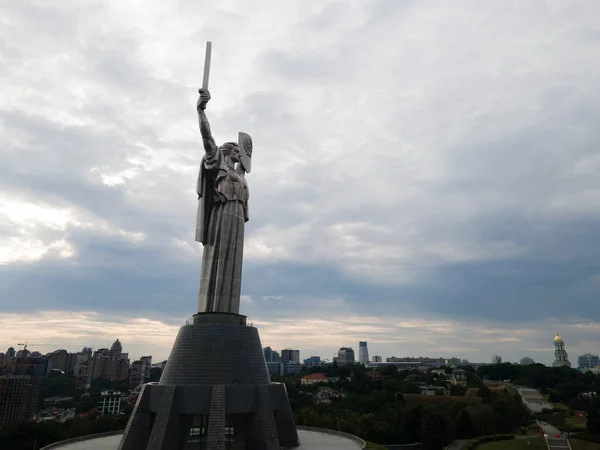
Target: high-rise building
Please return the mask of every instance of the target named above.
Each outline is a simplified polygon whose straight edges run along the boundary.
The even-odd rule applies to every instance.
[[[285,364],[289,362],[300,363],[300,355],[299,350],[287,349],[283,349],[285,350],[281,350],[281,362]]]
[[[141,357],[140,360],[134,361],[131,365],[129,371],[129,388],[134,389],[138,386],[148,381],[150,377],[150,371],[152,364],[151,362],[152,358],[150,355],[145,357]]]
[[[16,358],[13,363],[12,372],[13,375],[28,375],[36,379],[39,379],[47,375],[51,370],[51,366],[49,360],[46,358]]]
[[[91,363],[91,368],[88,375],[88,383],[95,379],[113,380],[120,381],[128,379],[130,362],[128,358],[128,353],[123,353],[121,342],[117,339],[113,344],[110,349],[103,348],[94,352]]]
[[[342,364],[349,363],[353,363],[355,362],[355,358],[354,351],[352,348],[342,347],[338,350],[338,353],[337,362]]]
[[[265,361],[268,362],[266,363],[273,362],[273,353],[274,353],[271,347],[266,347],[262,349],[265,357]]]
[[[383,360],[382,356],[378,355],[374,355],[372,359],[373,359],[373,362],[382,362]]]
[[[578,356],[578,367],[581,369],[592,369],[600,367],[600,356],[588,353]]]
[[[69,373],[74,373],[74,369],[76,360],[77,353],[69,353],[68,356],[68,362],[66,372]]]
[[[74,359],[75,359],[73,372],[74,372],[76,383],[76,389],[89,389],[90,385],[91,377],[91,372],[93,368],[92,361],[92,348],[84,347],[81,352],[76,353]]]
[[[17,358],[29,358],[31,354],[31,352],[25,348],[22,350],[18,350],[15,356]]]
[[[567,367],[571,367],[571,363],[568,359],[568,355],[565,349],[564,345],[564,341],[559,335],[557,331],[554,341],[555,352],[554,353],[555,357],[555,361],[553,363],[553,367],[561,367],[565,366]]]
[[[531,365],[535,364],[535,361],[530,357],[526,356],[526,357],[521,358],[520,363],[520,365]]]
[[[13,358],[11,368],[11,373],[0,377],[0,424],[23,420],[28,420],[32,418],[36,410],[39,392],[40,381],[50,370],[50,364],[48,358]]]
[[[502,357],[498,355],[493,355],[492,362],[494,364],[501,364],[502,362]]]
[[[141,356],[140,360],[142,364],[142,381],[143,383],[147,382],[150,378],[150,373],[152,365],[152,356]]]
[[[120,356],[122,352],[122,345],[119,340],[120,339],[116,339],[116,341],[112,344],[111,349],[111,354],[116,356]]]
[[[359,344],[359,362],[365,364],[369,362],[369,354],[368,350],[367,343],[366,341],[360,341]]]
[[[69,359],[69,354],[65,349],[60,349],[53,352],[47,355],[47,357],[50,362],[52,370],[61,370],[66,372],[68,367]]]
[[[135,389],[139,385],[143,383],[142,367],[142,363],[140,360],[136,360],[130,365],[129,378],[129,389]]]
[[[29,375],[5,375],[0,377],[0,425],[4,425],[13,422],[28,420],[32,418],[35,413],[38,399],[39,387],[39,380]]]

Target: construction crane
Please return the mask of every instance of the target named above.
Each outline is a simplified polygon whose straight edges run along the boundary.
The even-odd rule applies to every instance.
[[[23,351],[24,353],[27,349],[28,345],[33,345],[38,347],[43,346],[41,347],[45,346],[48,347],[48,346],[52,347],[56,347],[56,345],[54,344],[45,344],[31,343],[31,344],[27,341],[23,342],[25,343],[20,343],[16,345],[20,346],[18,347],[23,346]]]

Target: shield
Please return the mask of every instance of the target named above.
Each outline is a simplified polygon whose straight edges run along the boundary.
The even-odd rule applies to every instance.
[[[253,146],[252,140],[251,136],[243,132],[239,132],[238,140],[238,144],[240,151],[240,161],[244,169],[249,174],[251,170],[251,162]]]

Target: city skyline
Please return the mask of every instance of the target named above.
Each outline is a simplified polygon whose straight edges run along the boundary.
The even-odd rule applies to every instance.
[[[324,361],[331,363],[339,356],[338,352],[344,348],[356,349],[356,362],[358,362],[359,348],[362,341],[358,341],[356,346],[348,345],[343,345],[335,349],[334,353],[328,354],[319,354],[306,348],[286,346],[281,348],[263,344],[264,349],[269,348],[280,357],[286,351],[300,351],[298,359],[301,362],[311,356],[318,356]],[[424,354],[407,354],[398,352],[387,354],[381,352],[379,353],[372,353],[368,361],[372,361],[374,355],[382,356],[385,362],[385,358],[396,357],[402,358],[407,357],[456,358],[462,360],[466,359],[471,363],[480,363],[487,364],[491,361],[484,359],[480,360],[466,357],[466,355],[460,354],[436,354],[432,353]],[[41,351],[37,348],[35,348],[36,344],[27,344],[29,353],[38,352],[44,357],[58,350],[65,350],[70,353],[75,353],[79,352],[83,349],[90,349],[95,353],[97,350],[110,348],[110,346],[102,346],[98,347],[86,346],[77,349],[61,347],[54,348],[48,351]],[[523,364],[523,359],[533,359],[535,363],[540,363],[549,366],[553,364],[554,357],[549,364],[543,355],[538,359],[522,356],[516,359],[507,358],[502,355],[494,354],[490,355],[492,363],[496,357],[500,357],[501,361],[516,364]],[[5,346],[6,349],[2,349],[0,342],[0,353],[5,353],[8,348],[12,347],[17,354],[23,349],[23,344]],[[124,355],[132,355],[128,359],[132,362],[148,356],[148,354],[139,354],[128,352]],[[154,359],[157,364],[168,359],[159,350],[158,357]],[[579,354],[571,353],[576,357],[589,356],[591,352],[587,351]],[[533,353],[537,352],[545,355],[544,349],[530,349]],[[50,348],[54,344],[44,344],[43,348]],[[133,347],[140,346],[133,341]],[[146,347],[152,353],[151,347]],[[572,367],[578,367],[577,363]],[[567,344],[567,349],[571,348]],[[118,342],[121,339],[116,338]]]
[[[265,2],[262,13],[244,2],[101,1],[55,8],[13,1],[2,7],[5,26],[0,28],[0,55],[6,68],[0,76],[5,88],[0,108],[0,343],[37,343],[75,351],[120,337],[134,357],[150,354],[166,360],[178,329],[196,310],[202,247],[193,240],[196,203],[195,182],[202,150],[195,109],[205,40],[214,42],[211,78],[211,121],[219,142],[234,140],[242,129],[251,131],[255,146],[240,309],[259,329],[263,345],[331,358],[339,348],[367,340],[371,356],[455,356],[482,363],[496,354],[511,362],[526,356],[550,366],[553,360],[552,336],[559,330],[570,356],[596,352],[600,339],[600,260],[598,131],[600,95],[595,34],[600,4],[590,1],[550,5],[525,4],[510,9],[499,3],[396,2]]]

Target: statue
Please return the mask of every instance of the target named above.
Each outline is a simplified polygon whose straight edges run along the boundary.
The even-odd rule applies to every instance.
[[[196,228],[196,240],[204,245],[202,261],[201,276],[198,304],[199,312],[210,312],[239,313],[245,223],[248,219],[248,202],[249,194],[245,174],[250,168],[250,160],[252,152],[252,142],[249,136],[240,132],[240,143],[228,142],[219,147],[215,143],[205,111],[207,104],[211,97],[207,88],[199,89],[200,96],[197,103],[199,123],[205,154],[202,159],[197,184],[197,192],[199,201]],[[240,154],[240,145],[243,149]]]

